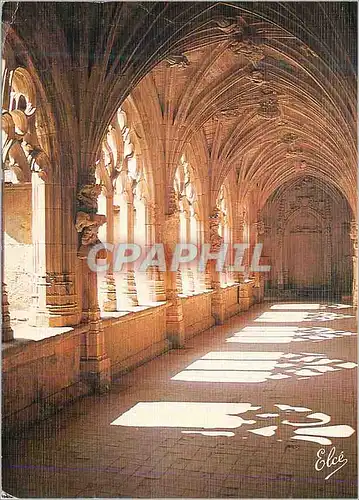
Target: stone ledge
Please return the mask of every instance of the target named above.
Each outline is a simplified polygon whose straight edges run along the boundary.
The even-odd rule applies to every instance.
[[[101,312],[101,318],[103,322],[104,327],[107,327],[111,325],[116,325],[120,323],[129,321],[152,314],[158,310],[170,307],[170,304],[167,302],[157,302],[152,304],[148,306],[139,306],[135,307],[131,310],[127,311]]]

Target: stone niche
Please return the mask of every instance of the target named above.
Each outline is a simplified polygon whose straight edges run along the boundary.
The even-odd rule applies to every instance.
[[[32,287],[33,283],[33,257],[32,234],[32,187],[30,183],[15,185],[6,185],[4,191],[4,250],[5,272],[5,282],[7,286],[11,314],[16,315],[15,311],[29,309],[29,300],[33,291]]]

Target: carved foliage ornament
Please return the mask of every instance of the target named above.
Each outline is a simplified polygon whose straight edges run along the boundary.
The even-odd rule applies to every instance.
[[[280,110],[278,100],[277,92],[269,87],[262,87],[261,92],[261,97],[258,108],[258,114],[264,118],[269,119],[276,118],[280,116]]]
[[[260,70],[255,67],[253,67],[249,72],[247,76],[247,80],[248,78],[253,84],[258,85],[258,86],[263,84],[265,82],[265,78],[264,74]]]
[[[256,65],[265,58],[265,55],[262,47],[257,45],[255,42],[250,39],[245,40],[235,40],[230,43],[230,47],[233,52],[238,55],[243,55],[254,65]]]
[[[224,33],[229,35],[230,39],[229,48],[236,54],[243,55],[255,66],[265,57],[261,43],[263,42],[263,38],[258,33],[254,27],[247,23],[245,19],[241,16],[234,18],[226,18],[222,17],[215,20],[218,29]]]
[[[210,251],[213,252],[219,252],[223,241],[223,239],[219,234],[220,214],[218,208],[216,207],[213,211],[210,217],[210,244],[211,246]]]
[[[75,226],[78,233],[81,233],[81,245],[79,249],[79,257],[85,258],[88,255],[89,247],[101,242],[98,238],[98,233],[99,229],[106,221],[106,216],[93,213],[87,213],[79,211],[76,216],[76,221]]]
[[[169,67],[173,67],[186,68],[190,65],[190,63],[188,59],[185,55],[181,54],[174,54],[167,56],[165,60],[168,64]]]
[[[101,192],[102,188],[100,184],[84,184],[79,190],[77,194],[77,204],[78,210],[83,212],[90,213],[96,213],[98,206],[98,197]]]
[[[243,17],[240,16],[235,18],[230,18],[220,17],[214,20],[219,30],[226,34],[232,35],[235,34],[242,34],[244,26],[247,24],[244,20]]]
[[[257,235],[259,236],[264,234],[265,232],[265,226],[263,220],[262,221],[261,219],[256,222]]]
[[[102,189],[101,185],[97,184],[86,184],[80,188],[77,194],[77,210],[75,225],[76,230],[80,235],[80,245],[78,255],[81,258],[86,258],[90,247],[100,242],[98,235],[99,228],[106,222],[106,216],[97,214],[98,202],[98,197]]]

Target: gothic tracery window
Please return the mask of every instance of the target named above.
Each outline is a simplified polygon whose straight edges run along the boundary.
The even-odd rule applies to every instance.
[[[49,176],[49,160],[45,152],[41,147],[37,132],[40,110],[36,108],[36,93],[35,86],[28,72],[23,68],[10,69],[6,67],[6,61],[3,60],[3,84],[4,88],[2,118],[2,162],[4,173],[4,243],[5,247],[4,272],[10,303],[11,315],[15,325],[18,319],[29,320],[36,324],[35,311],[44,305],[39,295],[38,282],[46,279],[47,262],[45,245],[46,239],[45,231],[48,223],[45,212],[49,198],[45,195],[45,183]],[[29,299],[32,295],[34,302],[30,303]]]
[[[233,246],[232,235],[232,224],[227,189],[223,183],[219,192],[216,203],[216,208],[218,212],[219,222],[218,231],[219,235],[222,239],[223,244],[227,244],[228,246],[227,258],[223,270],[221,274],[221,285],[225,286],[233,283],[233,274],[228,270],[228,266],[232,263],[233,257],[233,251],[232,244]]]
[[[100,234],[100,239],[116,245],[121,244],[137,244],[144,254],[153,241],[152,218],[152,204],[146,176],[146,171],[140,148],[135,134],[131,128],[126,112],[120,108],[109,128],[103,143],[101,159],[96,168],[98,183],[102,183],[102,193],[99,199],[99,209],[106,210],[107,222]],[[99,280],[99,296],[101,308],[107,311],[121,310],[141,304],[147,304],[152,300],[148,274],[138,270],[135,264],[129,264],[121,271],[112,268],[113,261],[105,278]]]
[[[175,174],[174,184],[174,188],[178,201],[180,225],[179,232],[180,243],[190,243],[196,246],[198,253],[200,252],[203,241],[203,235],[201,229],[201,224],[199,214],[199,208],[197,191],[193,179],[193,172],[189,163],[183,154]],[[187,295],[198,293],[205,288],[204,281],[197,268],[197,258],[188,264],[183,264],[179,271],[177,283],[179,293]]]

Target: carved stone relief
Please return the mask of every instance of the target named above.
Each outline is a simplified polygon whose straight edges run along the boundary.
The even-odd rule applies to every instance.
[[[278,97],[276,91],[268,86],[262,87],[261,88],[261,95],[258,107],[258,114],[264,118],[269,119],[276,118],[280,116],[280,110],[278,101]]]
[[[169,67],[173,67],[186,68],[190,65],[190,63],[188,59],[185,55],[181,54],[174,54],[167,56],[165,60],[168,64]]]

